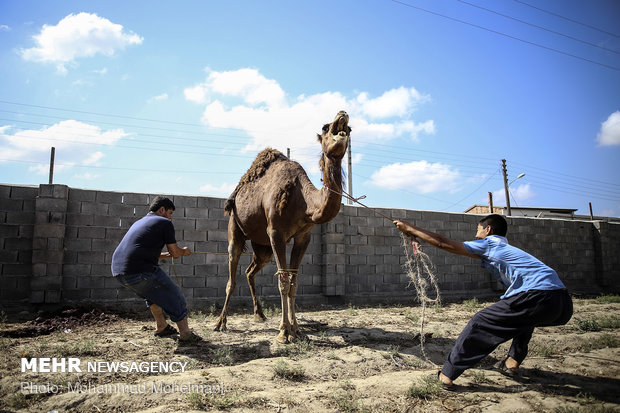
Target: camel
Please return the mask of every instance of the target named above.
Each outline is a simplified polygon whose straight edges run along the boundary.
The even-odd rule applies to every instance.
[[[256,296],[255,275],[275,256],[279,288],[281,297],[282,315],[277,342],[287,343],[301,337],[295,314],[295,299],[298,286],[298,270],[311,237],[311,230],[315,224],[323,224],[334,218],[340,210],[342,194],[342,173],[341,162],[346,152],[350,136],[349,118],[346,112],[340,111],[332,122],[323,126],[322,133],[317,136],[322,148],[322,154],[319,164],[322,174],[323,187],[319,190],[311,182],[302,166],[275,149],[268,148],[259,153],[228,199],[224,210],[229,217],[228,232],[229,277],[226,289],[226,297],[221,314],[216,322],[214,331],[225,331],[229,302],[236,286],[236,273],[239,259],[246,246],[246,240],[250,240],[253,249],[252,260],[245,271],[253,301],[254,318],[257,322],[266,320],[261,305]],[[286,245],[292,238],[294,242],[288,264],[286,260]]]

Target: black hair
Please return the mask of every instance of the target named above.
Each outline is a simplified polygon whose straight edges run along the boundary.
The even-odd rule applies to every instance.
[[[153,200],[150,205],[149,210],[151,212],[155,212],[161,208],[162,206],[167,210],[171,209],[175,211],[175,207],[174,204],[169,198],[160,196],[156,196]]]
[[[507,230],[507,222],[502,215],[494,214],[490,214],[480,220],[479,223],[483,228],[487,226],[491,226],[494,235],[506,236]]]

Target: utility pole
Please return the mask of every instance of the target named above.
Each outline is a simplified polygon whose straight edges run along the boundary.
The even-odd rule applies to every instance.
[[[347,188],[348,192],[351,197],[353,196],[352,181],[352,165],[351,144],[351,140],[349,137],[349,143],[347,151],[348,155],[347,156]],[[348,198],[347,199],[347,204],[352,205],[352,200]]]
[[[290,158],[290,148],[287,148],[287,158],[291,159]]]
[[[51,147],[50,165],[49,176],[49,183],[50,185],[53,184],[53,179],[54,165],[55,151],[55,147]]]
[[[492,192],[488,192],[489,208],[489,214],[493,214],[494,213],[493,198],[493,194]]]
[[[504,182],[505,195],[506,199],[507,216],[510,216],[511,214],[509,191],[507,175],[506,164],[506,160],[502,158],[502,170]]]

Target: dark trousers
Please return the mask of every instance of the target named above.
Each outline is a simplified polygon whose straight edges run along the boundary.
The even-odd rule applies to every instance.
[[[548,291],[534,290],[525,292],[502,300],[476,313],[459,336],[442,369],[442,373],[453,380],[460,376],[465,370],[473,367],[500,344],[512,339],[512,343],[508,355],[514,359],[520,364],[526,357],[528,350],[528,345],[535,327],[563,325],[569,321],[573,313],[573,303],[566,289]]]

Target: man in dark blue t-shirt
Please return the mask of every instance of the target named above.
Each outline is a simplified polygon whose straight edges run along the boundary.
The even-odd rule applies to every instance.
[[[452,253],[463,255],[481,260],[482,266],[488,270],[507,287],[506,293],[501,296],[501,300],[475,314],[458,338],[438,376],[439,381],[446,387],[452,386],[454,380],[489,354],[501,343],[513,340],[507,356],[497,366],[502,373],[510,375],[516,374],[528,351],[528,345],[535,327],[562,325],[568,322],[573,312],[572,299],[555,271],[531,255],[509,244],[506,238],[507,222],[501,215],[490,214],[479,221],[475,241],[458,242],[414,226],[407,222],[393,221],[398,229],[406,234],[417,237],[434,246]]]
[[[185,298],[178,286],[174,284],[170,278],[158,265],[159,260],[184,256],[189,256],[191,252],[188,247],[180,248],[177,244],[174,227],[171,220],[175,207],[170,199],[162,197],[156,197],[151,204],[147,215],[132,225],[114,252],[111,267],[113,276],[125,287],[133,291],[139,296],[146,299],[147,304],[156,321],[156,330],[155,335],[160,337],[172,335],[178,332],[167,323],[164,312],[169,315],[171,320],[176,323],[179,329],[179,340],[187,342],[201,341],[200,337],[196,335],[189,329],[187,317],[188,312]],[[169,252],[161,252],[165,244]]]

